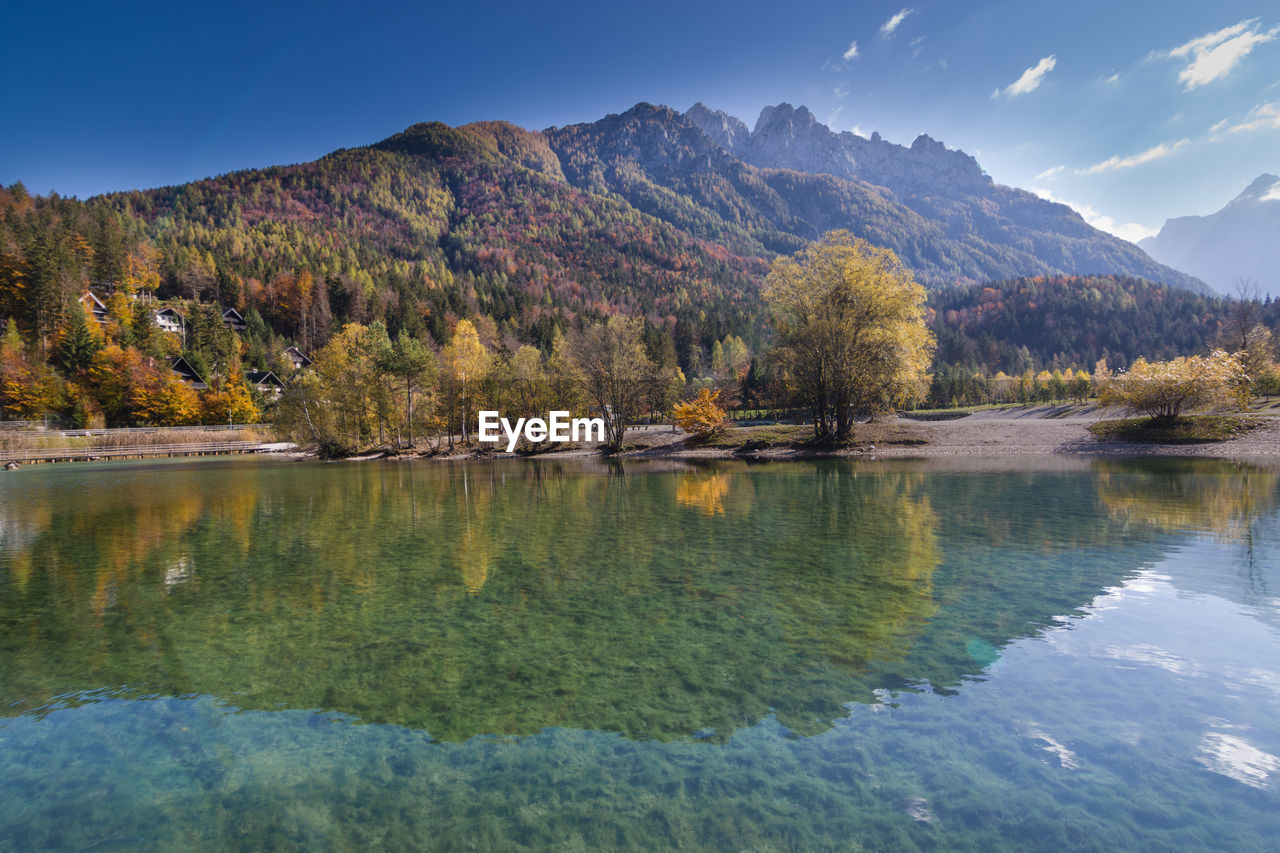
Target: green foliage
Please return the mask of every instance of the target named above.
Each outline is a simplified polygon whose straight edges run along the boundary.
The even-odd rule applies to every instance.
[[[938,339],[937,359],[941,363],[1016,375],[1030,369],[1091,365],[1105,358],[1113,368],[1123,368],[1140,356],[1163,359],[1205,351],[1218,339],[1228,305],[1226,300],[1125,276],[1042,276],[935,290],[929,295],[930,325]],[[1265,309],[1274,324],[1280,306]]]
[[[1238,437],[1261,427],[1264,423],[1261,419],[1231,415],[1195,415],[1162,420],[1154,420],[1150,418],[1134,418],[1099,421],[1089,426],[1089,431],[1100,440],[1161,444],[1193,444],[1222,442]]]
[[[70,374],[84,373],[92,364],[95,356],[101,349],[103,344],[99,336],[95,335],[89,326],[89,321],[84,312],[77,305],[67,312],[67,318],[59,340],[58,359],[61,366]]]

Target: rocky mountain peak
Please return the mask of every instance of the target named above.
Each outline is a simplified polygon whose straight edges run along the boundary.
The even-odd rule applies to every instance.
[[[1059,271],[1071,273],[1115,270],[1196,288],[1204,285],[1171,269],[1159,267],[1133,246],[1091,227],[1073,210],[1018,189],[995,184],[973,157],[923,133],[908,146],[830,129],[807,108],[784,103],[764,107],[751,131],[742,120],[698,102],[682,114],[645,103],[593,123],[543,131],[569,182],[578,187],[621,194],[639,209],[699,234],[710,233],[708,224],[723,220],[727,234],[749,251],[788,252],[832,227],[850,227],[874,242],[894,248],[929,281],[994,278]]]
[[[797,109],[788,103],[784,102],[775,106],[765,106],[759,116],[752,134],[754,136],[763,133],[794,132],[798,130],[810,130],[818,123],[810,111],[804,105]]]
[[[703,131],[711,139],[726,150],[734,151],[746,144],[750,136],[750,132],[742,120],[721,110],[711,110],[701,102],[697,102],[683,115],[686,120]]]
[[[685,115],[686,120],[704,131],[713,141],[755,166],[828,174],[847,179],[856,179],[887,187],[902,196],[927,195],[951,196],[986,192],[992,184],[974,158],[925,134],[918,136],[909,148],[883,140],[877,132],[868,139],[849,132],[836,133],[816,119],[806,106],[795,107],[786,102],[763,108],[751,133],[745,134],[745,123],[720,111],[713,111],[699,103]]]
[[[1255,202],[1266,201],[1280,201],[1280,178],[1272,174],[1264,173],[1254,180],[1231,204],[1247,201]]]

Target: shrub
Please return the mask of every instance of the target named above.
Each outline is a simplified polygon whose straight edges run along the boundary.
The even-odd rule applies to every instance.
[[[719,404],[719,392],[713,392],[704,388],[699,391],[697,396],[689,402],[676,404],[674,408],[674,417],[679,427],[699,438],[708,437],[724,429],[726,425],[726,414]]]
[[[1218,349],[1207,356],[1180,357],[1166,362],[1149,362],[1139,357],[1128,370],[1113,377],[1099,395],[1103,406],[1115,406],[1135,414],[1142,414],[1153,418],[1171,420],[1186,412],[1202,409],[1220,409],[1241,406],[1241,389],[1248,387],[1248,379],[1237,357]]]

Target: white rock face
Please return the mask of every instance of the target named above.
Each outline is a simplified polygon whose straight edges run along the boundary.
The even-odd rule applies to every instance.
[[[936,195],[947,197],[986,192],[993,184],[974,159],[963,151],[947,149],[944,144],[926,135],[919,136],[909,148],[885,141],[876,132],[869,140],[846,131],[838,134],[819,122],[805,106],[795,108],[785,103],[764,108],[749,136],[742,121],[719,111],[713,112],[699,103],[684,116],[718,143],[731,150],[743,160],[758,166],[828,174],[847,179],[858,179],[893,190],[898,196]],[[733,128],[728,134],[723,128]]]
[[[712,111],[699,101],[684,114],[685,118],[700,129],[717,144],[729,151],[734,152],[749,141],[750,133],[743,121],[720,110]]]

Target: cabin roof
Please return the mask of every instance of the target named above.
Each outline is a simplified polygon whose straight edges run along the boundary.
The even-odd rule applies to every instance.
[[[247,371],[245,375],[247,381],[254,385],[273,385],[283,389],[285,384],[271,371]]]
[[[295,346],[290,345],[284,352],[285,356],[290,358],[303,365],[309,365],[313,363],[313,360],[304,354]]]
[[[179,377],[188,382],[194,387],[198,389],[208,388],[207,384],[199,375],[188,361],[183,356],[175,356],[170,363],[170,367]]]

